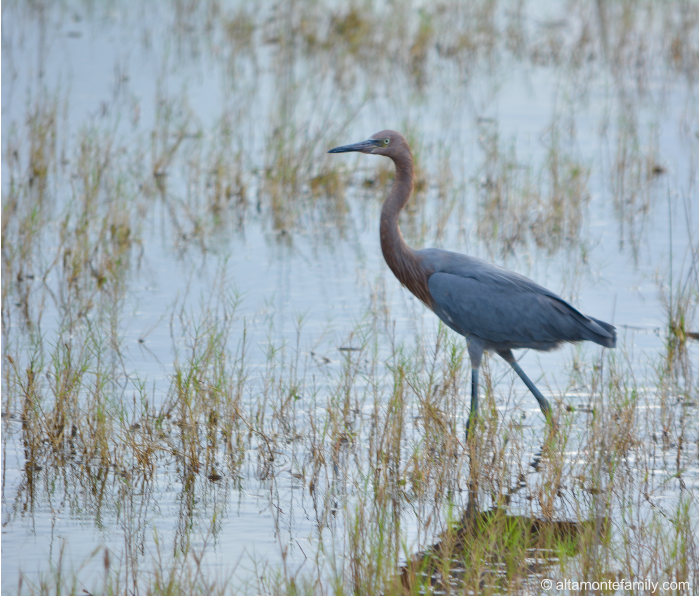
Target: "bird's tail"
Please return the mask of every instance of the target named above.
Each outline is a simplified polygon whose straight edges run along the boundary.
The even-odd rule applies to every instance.
[[[614,348],[616,345],[616,330],[614,326],[605,322],[595,319],[591,317],[587,317],[589,322],[585,325],[585,331],[586,331],[584,339],[588,340],[609,348]]]

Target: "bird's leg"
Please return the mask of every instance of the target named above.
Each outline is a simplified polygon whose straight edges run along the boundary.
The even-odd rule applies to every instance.
[[[471,363],[472,371],[471,404],[469,416],[466,425],[465,440],[468,442],[469,430],[475,423],[478,413],[478,373],[484,349],[480,341],[472,336],[467,338],[467,346]]]
[[[509,363],[531,392],[538,402],[542,412],[548,423],[555,429],[555,422],[553,418],[553,412],[550,404],[534,384],[528,377],[516,361],[511,350],[498,351],[498,353],[503,359]]]
[[[469,417],[466,424],[465,439],[468,442],[469,430],[472,423],[475,423],[478,413],[478,368],[473,367],[472,371],[471,403]]]
[[[552,422],[552,414],[553,414],[551,406],[547,399],[545,398],[534,384],[528,377],[516,361],[510,363],[512,367],[532,393],[537,400],[543,414],[548,422]]]
[[[469,457],[469,478],[468,482],[469,500],[466,515],[472,517],[475,515],[474,511],[470,511],[472,501],[476,502],[478,490],[478,466],[473,464],[478,461],[476,454],[476,444],[472,441],[469,445],[469,431],[472,427],[475,432],[476,423],[478,416],[478,367],[472,366],[472,373],[471,402],[469,416],[466,423],[464,445]]]

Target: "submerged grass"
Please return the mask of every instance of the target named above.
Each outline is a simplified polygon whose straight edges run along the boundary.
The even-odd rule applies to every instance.
[[[417,157],[416,192],[402,227],[415,245],[463,240],[467,227],[491,256],[570,254],[572,287],[587,268],[588,214],[595,177],[604,179],[611,210],[636,263],[664,165],[658,155],[659,123],[651,125],[646,142],[639,116],[643,104],[661,100],[650,83],[663,72],[662,85],[695,80],[699,62],[696,10],[684,4],[570,4],[568,24],[533,19],[524,3],[444,3],[438,6],[300,3],[252,12],[219,4],[177,3],[166,36],[174,44],[160,59],[152,120],[140,123],[138,98],[127,93],[128,74],[118,73],[115,95],[96,117],[70,124],[61,90],[34,96],[3,133],[2,322],[3,526],[11,534],[54,510],[94,525],[107,542],[77,569],[62,549],[44,575],[21,571],[11,590],[20,594],[87,593],[123,594],[228,593],[311,594],[532,593],[542,580],[640,578],[681,583],[676,593],[691,593],[699,581],[696,496],[699,438],[694,340],[699,284],[696,247],[691,242],[681,280],[658,278],[665,315],[665,350],[650,357],[642,379],[632,337],[622,337],[615,353],[576,349],[565,389],[550,388],[561,431],[549,436],[509,371],[487,357],[482,368],[483,411],[471,442],[464,444],[465,399],[471,378],[464,343],[442,326],[431,332],[395,315],[386,284],[369,278],[358,236],[389,187],[391,170],[331,161],[325,156],[363,107],[407,106],[400,116]],[[447,81],[466,80],[503,63],[523,68],[550,68],[563,87],[562,98],[531,156],[475,106],[477,168],[464,172],[460,143],[434,147],[427,128],[411,112]],[[319,321],[311,315],[275,316],[272,304],[251,312],[234,288],[230,234],[242,236],[260,230],[280,259],[298,250],[311,266],[342,242],[360,247],[358,278],[368,305],[354,324]],[[575,112],[589,100],[591,77],[608,72],[622,94],[607,169],[582,155]],[[272,524],[278,561],[216,561],[236,503],[251,493]],[[226,97],[220,112],[205,118],[194,110],[191,86],[170,93],[169,73],[200,58],[219,64]],[[160,296],[155,323],[134,332],[146,286],[162,262],[189,281],[180,295]],[[4,19],[56,19],[58,32],[65,23],[60,9],[12,6]],[[151,342],[151,333],[165,320],[169,331]],[[308,521],[308,537],[297,530],[298,518]]]

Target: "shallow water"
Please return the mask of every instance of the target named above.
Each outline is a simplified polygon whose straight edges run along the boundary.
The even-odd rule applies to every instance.
[[[601,41],[581,45],[581,66],[575,71],[554,52],[572,53],[584,23],[596,27],[594,9],[580,5],[569,14],[550,7],[500,8],[495,23],[507,23],[527,36],[525,56],[499,48],[451,59],[448,51],[466,17],[458,9],[453,26],[437,25],[424,60],[405,65],[353,53],[303,46],[291,33],[303,26],[302,9],[267,5],[241,19],[243,4],[208,4],[188,12],[182,5],[116,3],[106,6],[80,3],[36,9],[17,3],[3,4],[2,132],[4,157],[17,147],[19,166],[3,158],[3,220],[13,174],[27,178],[27,107],[37,101],[57,100],[57,157],[46,198],[50,215],[26,279],[18,281],[17,259],[3,257],[3,353],[26,366],[36,335],[53,346],[66,323],[61,270],[53,265],[64,215],[78,202],[80,181],[71,173],[86,137],[114,146],[107,162],[137,215],[129,220],[137,240],[114,308],[118,313],[118,386],[112,389],[128,410],[145,393],[155,409],[166,403],[176,363],[188,360],[196,325],[209,304],[217,312],[206,324],[222,322],[221,297],[229,289],[240,298],[227,339],[227,354],[234,356],[247,334],[249,375],[262,386],[269,375],[270,346],[283,347],[281,362],[300,360],[303,379],[318,386],[315,400],[299,399],[293,420],[299,433],[307,432],[310,415],[324,413],[333,381],[351,359],[357,324],[372,319],[381,330],[376,351],[382,372],[390,356],[389,337],[412,346],[416,336],[433,343],[438,320],[393,280],[379,252],[378,217],[386,185],[371,183],[387,165],[367,156],[326,156],[325,151],[389,127],[408,134],[426,182],[402,228],[412,246],[438,246],[483,257],[528,276],[569,299],[584,312],[617,325],[619,342],[640,387],[666,345],[667,314],[658,291],[689,279],[699,224],[696,184],[699,128],[694,71],[668,70],[661,57],[667,43],[660,23],[653,27],[634,77],[601,55]],[[347,545],[343,518],[318,506],[301,481],[293,477],[307,461],[303,444],[290,441],[274,463],[273,484],[260,475],[255,459],[260,442],[249,448],[240,476],[211,483],[200,477],[196,492],[187,492],[177,459],[162,464],[144,492],[95,511],[87,488],[72,485],[81,476],[67,467],[58,479],[44,469],[27,472],[21,441],[20,404],[3,401],[3,591],[16,589],[20,569],[30,579],[47,572],[62,552],[76,571],[103,544],[118,558],[152,556],[158,544],[168,556],[208,542],[206,566],[245,579],[260,577],[260,567],[307,566],[324,539],[339,554]],[[588,367],[601,348],[525,354],[521,363],[545,392],[578,406],[589,403],[589,387],[576,388],[571,369],[576,353]],[[542,425],[535,401],[500,363],[491,362],[500,417],[511,415],[512,391],[534,443]],[[356,480],[350,471],[336,469],[324,488],[340,508],[350,508]],[[347,187],[315,194],[311,180],[344,167],[352,171]],[[696,443],[683,454],[684,486],[694,496],[698,482]],[[406,545],[415,550],[430,539],[406,512],[403,529]],[[218,165],[230,175],[223,183],[241,184],[220,206],[212,196]],[[547,200],[583,181],[580,194],[563,197],[559,223],[547,220],[555,210]],[[157,160],[159,142],[171,146],[183,134],[158,176],[147,174]],[[87,587],[103,571],[100,553],[78,575]],[[275,187],[269,179],[285,170],[299,182]],[[405,16],[407,30],[415,31],[420,12],[411,5]],[[679,498],[677,484],[669,480],[658,500]],[[12,251],[4,238],[22,238],[11,225],[3,234],[3,253]],[[367,371],[353,389],[359,393],[374,380]],[[110,473],[108,490],[118,494],[119,474]],[[90,316],[74,319],[76,333],[84,332]],[[373,406],[364,402],[358,417],[369,420]],[[589,419],[580,413],[572,425],[583,429]],[[99,310],[107,299],[96,293],[90,298]],[[517,203],[525,190],[540,201]],[[28,302],[33,334],[22,313]],[[379,5],[372,18],[379,18],[390,5]],[[487,47],[489,34],[481,32],[477,42]],[[687,434],[696,438],[696,422],[689,422]],[[538,443],[520,457],[531,461]],[[339,9],[319,5],[315,15]],[[408,415],[420,416],[415,403]]]

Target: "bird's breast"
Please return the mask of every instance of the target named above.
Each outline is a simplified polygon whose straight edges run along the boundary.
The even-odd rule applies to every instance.
[[[433,311],[433,301],[430,294],[428,284],[429,277],[433,272],[420,256],[416,254],[413,250],[406,246],[407,250],[395,251],[388,251],[384,250],[384,257],[389,267],[399,281],[414,295],[429,308]]]

